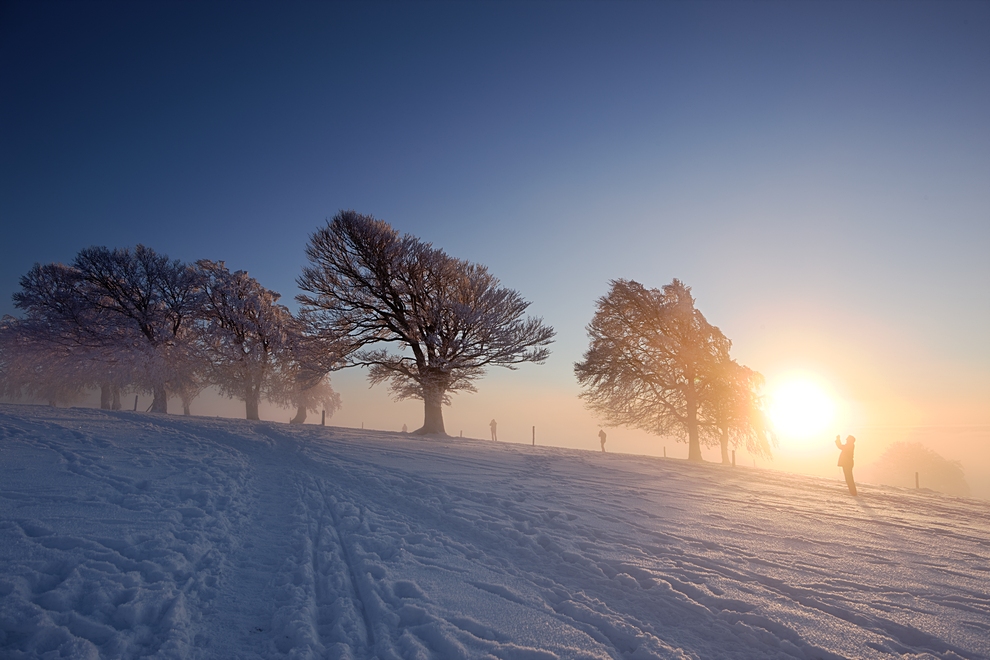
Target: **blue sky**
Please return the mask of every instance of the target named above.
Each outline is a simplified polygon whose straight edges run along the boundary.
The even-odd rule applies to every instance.
[[[40,3],[0,5],[0,313],[10,313],[18,279],[34,262],[67,261],[87,245],[129,246],[140,242],[182,259],[216,258],[248,271],[291,303],[308,235],[341,208],[373,214],[462,258],[484,263],[559,331],[554,355],[547,364],[482,380],[479,394],[458,397],[447,415],[474,414],[481,435],[500,394],[530,388],[570,401],[576,392],[571,367],[586,346],[585,327],[610,278],[632,278],[657,288],[677,276],[693,287],[700,309],[731,338],[738,359],[773,378],[795,369],[815,371],[855,410],[850,425],[990,425],[990,352],[985,341],[990,309],[990,3],[573,2],[383,3]],[[388,401],[346,373],[337,380],[352,410]],[[592,425],[576,405],[560,415]]]

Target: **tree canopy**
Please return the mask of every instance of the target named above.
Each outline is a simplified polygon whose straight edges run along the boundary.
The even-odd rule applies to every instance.
[[[326,349],[320,353],[303,347],[317,345],[324,349],[332,342],[306,336],[303,322],[278,303],[279,294],[264,287],[244,271],[230,272],[224,263],[204,260],[190,266],[139,244],[135,249],[88,248],[80,251],[72,264],[36,264],[21,280],[21,290],[14,295],[14,304],[24,312],[23,318],[5,317],[0,324],[0,394],[41,398],[51,403],[69,401],[87,388],[100,387],[103,408],[120,408],[120,394],[124,388],[153,393],[152,412],[166,412],[169,395],[181,397],[186,415],[191,401],[204,387],[214,386],[223,394],[244,400],[248,419],[258,419],[259,401],[263,398],[281,406],[302,406],[303,411],[321,406],[333,414],[341,400],[329,385],[327,374],[338,365]]]
[[[758,391],[763,377],[728,358],[731,342],[696,309],[690,288],[677,279],[659,289],[648,289],[636,281],[618,279],[610,282],[610,291],[597,301],[596,312],[587,329],[591,343],[582,360],[574,366],[585,404],[610,424],[632,426],[660,435],[687,440],[690,460],[701,460],[701,444],[723,444],[723,460],[728,460],[728,444],[744,440],[751,451],[769,455],[768,428],[764,423]]]
[[[454,258],[415,237],[400,234],[386,222],[351,211],[342,211],[312,236],[306,252],[310,262],[297,282],[305,293],[297,297],[317,331],[341,338],[348,348],[347,366],[367,366],[371,383],[388,382],[395,399],[416,398],[424,400],[425,418],[419,433],[445,433],[441,405],[449,402],[450,392],[475,390],[473,384],[490,365],[511,368],[522,362],[542,363],[547,357],[555,331],[537,318],[523,316],[529,305],[516,291],[506,288],[483,266]],[[391,352],[380,344],[396,344],[403,353]]]

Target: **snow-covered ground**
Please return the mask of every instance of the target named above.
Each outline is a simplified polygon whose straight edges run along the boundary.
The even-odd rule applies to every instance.
[[[990,657],[990,503],[910,490],[862,487],[860,498],[850,498],[838,481],[680,461],[460,439],[428,439],[378,432],[220,419],[0,405],[0,657],[387,658],[753,658]]]

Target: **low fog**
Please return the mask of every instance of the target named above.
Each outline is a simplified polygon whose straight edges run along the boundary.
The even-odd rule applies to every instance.
[[[919,487],[961,497],[967,488],[969,497],[990,500],[990,427],[964,427],[866,428],[852,430],[857,439],[855,476],[858,482],[908,488],[915,487],[915,472],[919,472]],[[575,391],[533,388],[524,374],[517,387],[508,387],[503,378],[493,377],[494,383],[476,393],[459,395],[445,411],[448,434],[455,437],[489,439],[489,420],[498,419],[499,441],[530,445],[535,425],[537,445],[600,451],[598,433],[602,426],[577,400]],[[422,418],[422,405],[416,401],[392,401],[385,389],[369,387],[365,376],[359,369],[334,373],[331,383],[341,395],[342,407],[327,419],[327,425],[388,431],[414,428]],[[835,465],[838,453],[833,444],[834,434],[824,434],[817,442],[779,440],[771,461],[736,449],[737,464],[842,480],[842,470]],[[675,438],[662,438],[633,429],[604,427],[608,433],[607,452],[686,459],[687,445]],[[244,402],[222,396],[214,389],[205,389],[191,404],[192,415],[236,419],[244,417]],[[288,423],[295,411],[261,402],[260,419]],[[99,408],[99,393],[91,390],[71,404],[75,406]],[[921,459],[931,452],[959,470],[958,474]],[[903,456],[884,456],[888,449],[899,445],[922,449]],[[719,462],[718,447],[704,447],[705,461]],[[138,394],[138,411],[148,410],[152,397]],[[320,424],[321,415],[311,413],[306,424]],[[127,395],[123,408],[133,409],[134,394]],[[180,400],[169,401],[174,410],[181,410]],[[955,479],[961,473],[962,485]]]

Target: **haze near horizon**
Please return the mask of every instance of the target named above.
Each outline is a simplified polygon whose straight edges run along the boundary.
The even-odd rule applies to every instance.
[[[689,3],[144,4],[14,3],[0,10],[1,85],[0,116],[0,313],[15,313],[9,298],[33,263],[67,262],[88,245],[149,246],[180,260],[215,259],[249,272],[293,308],[307,238],[341,208],[371,214],[456,256],[486,265],[558,333],[547,364],[488,372],[475,394],[458,394],[445,412],[448,433],[484,438],[493,416],[505,441],[528,442],[534,425],[538,443],[597,450],[599,422],[580,403],[572,368],[587,346],[586,327],[611,278],[633,279],[655,288],[678,278],[691,286],[700,310],[733,341],[733,357],[766,376],[768,395],[817,391],[803,402],[798,426],[782,433],[771,467],[836,477],[834,435],[857,435],[857,465],[877,459],[892,441],[919,441],[948,459],[963,461],[973,494],[990,498],[990,352],[983,336],[990,322],[990,84],[990,8],[986,3]],[[384,387],[369,389],[363,372],[333,374],[344,404],[331,423],[394,430],[420,424],[421,403],[391,403]],[[622,428],[608,429],[608,451],[686,456],[684,445]],[[195,402],[194,413],[240,415],[236,402]],[[268,420],[289,414],[267,409]]]

